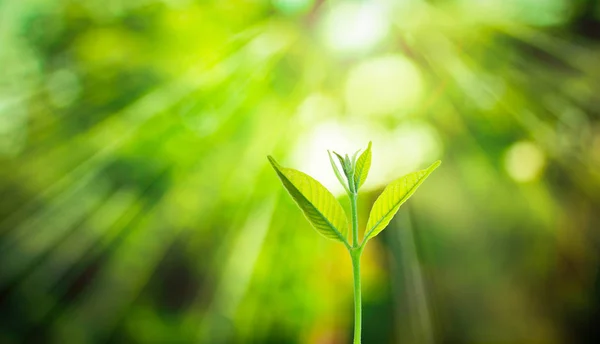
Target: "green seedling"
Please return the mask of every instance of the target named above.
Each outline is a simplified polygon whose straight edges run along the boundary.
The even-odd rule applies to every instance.
[[[426,169],[408,174],[394,181],[388,185],[374,203],[361,242],[359,238],[357,206],[358,190],[364,183],[368,175],[371,163],[371,142],[365,151],[358,157],[360,150],[355,153],[351,159],[347,154],[343,157],[337,153],[332,154],[328,151],[331,164],[335,175],[346,191],[350,200],[351,210],[352,243],[350,242],[348,221],[344,210],[333,194],[315,179],[304,173],[294,169],[281,167],[270,155],[268,158],[285,188],[303,212],[306,218],[319,233],[327,238],[341,242],[347,248],[352,261],[354,281],[354,306],[355,313],[354,344],[361,344],[361,318],[362,314],[361,301],[360,258],[367,242],[385,229],[403,203],[407,201],[430,174],[440,165],[442,161],[436,161]],[[337,165],[334,155],[341,167],[341,172]]]

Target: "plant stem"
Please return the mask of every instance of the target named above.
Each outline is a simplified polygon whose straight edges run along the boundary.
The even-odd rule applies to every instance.
[[[361,344],[361,333],[362,311],[361,291],[360,270],[360,260],[362,253],[363,245],[359,245],[358,238],[358,222],[357,199],[357,194],[351,184],[350,188],[351,192],[349,194],[351,204],[352,226],[352,230],[353,238],[352,247],[349,251],[352,261],[354,285],[354,311],[355,315],[354,334],[354,339],[353,344]]]
[[[354,282],[354,310],[355,316],[354,335],[354,339],[353,344],[361,344],[361,329],[362,311],[360,271],[360,260],[362,252],[362,248],[358,248],[356,249],[352,249],[351,253],[353,270]]]
[[[352,228],[352,232],[353,238],[352,247],[355,248],[359,246],[358,240],[358,222],[357,205],[357,201],[358,195],[355,193],[350,193],[349,195],[351,203]]]

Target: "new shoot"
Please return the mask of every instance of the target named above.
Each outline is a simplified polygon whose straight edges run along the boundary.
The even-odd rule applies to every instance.
[[[358,218],[357,210],[358,192],[368,175],[371,164],[371,142],[368,146],[358,157],[359,150],[351,158],[347,155],[343,156],[335,152],[328,152],[330,161],[335,175],[344,188],[350,200],[351,210],[351,235],[346,214],[334,195],[315,179],[304,173],[294,169],[282,167],[270,155],[268,158],[285,188],[303,212],[306,218],[319,233],[327,238],[341,242],[349,252],[352,262],[354,281],[354,309],[355,313],[354,344],[361,344],[361,328],[362,318],[360,268],[360,261],[362,253],[368,241],[376,236],[387,226],[403,203],[407,201],[430,174],[440,165],[442,161],[437,161],[425,169],[405,175],[389,184],[373,204],[362,239],[359,239]]]

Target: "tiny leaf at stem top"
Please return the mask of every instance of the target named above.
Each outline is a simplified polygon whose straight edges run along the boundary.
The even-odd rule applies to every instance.
[[[343,169],[345,164],[344,160],[344,157],[343,157],[339,154],[337,152],[333,151],[333,152],[336,156],[340,162],[340,166],[341,165]]]
[[[357,162],[358,153],[362,150],[360,149],[358,150],[353,154],[352,161],[352,166],[356,166],[356,160]]]
[[[349,190],[346,182],[342,176],[332,156],[330,151],[328,151],[329,159],[337,179],[344,188],[348,194]]]
[[[358,190],[365,182],[368,175],[371,164],[372,155],[371,151],[371,147],[372,143],[369,142],[367,149],[362,153],[356,162],[355,170],[354,175],[354,184],[356,185],[355,189]]]

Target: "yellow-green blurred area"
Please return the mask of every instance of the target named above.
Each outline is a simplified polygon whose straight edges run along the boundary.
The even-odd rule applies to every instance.
[[[403,207],[387,229],[368,244],[362,260],[363,304],[363,343],[599,343],[600,307],[600,5],[595,0],[271,0],[1,0],[0,5],[0,343],[351,343],[353,323],[352,268],[342,244],[318,236],[287,194],[265,158],[271,153],[282,165],[308,172],[335,193],[348,211],[348,203],[330,167],[326,149],[350,154],[373,141],[373,167],[358,199],[361,233],[373,202],[388,182],[440,159],[444,162]]]

